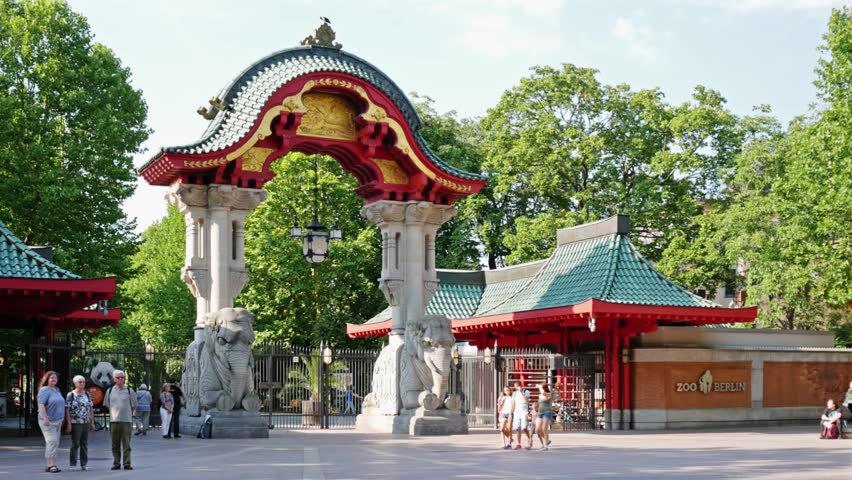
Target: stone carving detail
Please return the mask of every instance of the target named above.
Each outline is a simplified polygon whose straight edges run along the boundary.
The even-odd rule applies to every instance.
[[[401,203],[377,202],[372,204],[362,207],[360,211],[361,215],[377,225],[387,222],[402,222],[405,218],[405,204]]]
[[[195,298],[207,298],[209,294],[209,287],[208,274],[207,270],[187,268],[188,267],[183,267],[181,271],[181,278],[188,286]]]
[[[386,279],[382,278],[379,282],[379,287],[383,293],[389,305],[393,307],[398,305],[400,297],[402,294],[402,290],[404,282],[403,280],[395,279]]]
[[[178,183],[173,186],[170,192],[164,195],[169,204],[177,208],[184,214],[189,207],[206,207],[208,200],[208,187],[205,185],[197,185]]]
[[[297,133],[303,135],[346,140],[354,140],[358,138],[355,122],[356,111],[343,97],[335,95],[319,93],[305,93],[301,100],[308,110],[302,117]]]
[[[185,358],[184,370],[181,380],[182,389],[186,400],[185,410],[189,416],[201,416],[201,408],[199,386],[199,359],[203,346],[203,342],[193,341],[187,348]]]
[[[455,338],[451,330],[450,320],[444,315],[428,315],[417,321],[409,322],[405,329],[404,344],[400,360],[400,393],[403,408],[408,409],[424,408],[430,410],[445,408],[447,403],[448,381],[452,359],[452,349],[455,343]],[[453,399],[449,403],[453,406],[457,405],[458,399]]]
[[[251,189],[234,187],[230,185],[211,185],[208,189],[208,204],[210,208],[229,208],[241,210],[251,210],[265,200],[267,195],[266,191],[258,189]]]
[[[414,222],[414,223],[422,221],[424,219],[424,215],[428,212],[428,208],[432,206],[433,204],[429,202],[419,202],[417,203],[411,203],[407,204],[406,208],[406,212],[405,216],[406,222]]]
[[[236,298],[249,280],[249,274],[245,271],[233,271],[233,269],[230,273],[230,280],[229,284],[230,288],[230,298]]]
[[[450,220],[456,215],[457,211],[455,206],[434,205],[426,221],[426,223],[437,225],[442,225]]]
[[[260,401],[254,390],[253,373],[253,359],[251,347],[255,337],[253,330],[254,316],[243,308],[225,308],[208,315],[201,342],[193,342],[187,350],[185,370],[183,377],[185,389],[191,392],[197,391],[197,409],[191,406],[193,412],[201,414],[205,411],[218,410],[222,411],[239,410],[257,412],[260,407]],[[194,397],[190,396],[190,402],[195,402]]]
[[[398,393],[399,383],[399,374],[398,365],[399,355],[402,344],[384,346],[374,366],[374,373],[371,391],[363,400],[363,409],[376,408],[381,415],[395,415],[399,413]]]
[[[336,34],[329,24],[325,22],[316,29],[314,35],[307,37],[300,42],[300,45],[307,46],[319,46],[338,49],[342,48],[343,45],[335,42]]]
[[[423,305],[428,305],[432,298],[437,291],[440,283],[437,279],[435,280],[425,280],[424,282],[423,301]]]

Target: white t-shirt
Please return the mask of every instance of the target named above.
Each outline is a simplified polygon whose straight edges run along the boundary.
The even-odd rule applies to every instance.
[[[504,396],[502,405],[500,413],[506,415],[508,415],[512,413],[513,405],[511,397],[507,396]]]
[[[516,416],[520,414],[526,415],[529,409],[528,399],[526,397],[523,393],[519,391],[515,391],[512,396],[514,403],[514,413]]]

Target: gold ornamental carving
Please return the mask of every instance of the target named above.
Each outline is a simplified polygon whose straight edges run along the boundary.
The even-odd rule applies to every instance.
[[[302,102],[307,109],[297,130],[299,135],[346,140],[357,140],[357,129],[355,123],[356,112],[352,105],[342,96],[320,93],[307,93],[302,96]]]
[[[204,160],[191,160],[184,163],[185,167],[192,168],[207,168],[221,165],[226,163],[230,160],[224,156],[219,158],[210,159]]]
[[[442,177],[438,177],[434,180],[440,184],[447,187],[460,192],[471,192],[473,188],[469,185],[463,185],[453,181],[446,179]]]
[[[384,183],[388,184],[409,185],[409,178],[396,161],[384,159],[372,159],[377,165],[381,171]]]
[[[268,157],[276,149],[269,148],[253,147],[243,155],[243,159],[242,170],[250,172],[263,172],[263,167]]]

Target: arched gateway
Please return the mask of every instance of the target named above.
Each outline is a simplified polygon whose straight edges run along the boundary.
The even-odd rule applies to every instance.
[[[267,197],[262,185],[274,177],[269,165],[291,151],[330,155],[358,180],[357,194],[366,201],[361,213],[379,226],[383,239],[381,287],[393,311],[389,345],[381,357],[381,369],[390,381],[370,398],[380,419],[362,424],[367,428],[395,431],[425,432],[443,428],[422,420],[401,422],[398,414],[418,408],[446,410],[442,402],[426,395],[432,388],[432,373],[423,364],[423,345],[416,340],[442,331],[451,336],[447,319],[424,318],[425,308],[438,286],[434,255],[436,230],[454,215],[453,201],[481,190],[486,182],[482,176],[461,171],[443,162],[428,147],[419,132],[421,123],[411,103],[391,79],[369,63],[340,49],[328,24],[323,25],[299,47],[272,54],[246,69],[199,113],[212,121],[196,143],[164,148],[138,170],[140,175],[151,185],[171,186],[168,201],[186,215],[186,255],[183,278],[197,299],[196,338],[187,355],[187,364],[204,363],[198,346],[212,327],[209,315],[229,307],[248,280],[244,259],[243,227],[247,214]],[[398,378],[401,368],[411,368],[425,397],[400,390]],[[185,386],[197,404],[190,403],[190,412],[205,410],[204,394],[191,385]],[[419,355],[413,366],[405,362],[405,343],[411,350],[417,347]],[[434,345],[425,355],[443,356],[445,352]],[[442,388],[438,379],[433,389]]]

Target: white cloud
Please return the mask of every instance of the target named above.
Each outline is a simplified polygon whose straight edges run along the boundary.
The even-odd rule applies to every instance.
[[[466,0],[444,1],[418,1],[417,11],[424,14],[447,16],[456,31],[452,36],[457,43],[477,53],[493,58],[502,58],[520,53],[539,53],[557,51],[560,44],[560,16],[564,0]]]
[[[648,27],[640,23],[641,13],[636,15],[636,18],[620,17],[616,18],[612,31],[613,36],[620,40],[622,45],[630,56],[643,63],[656,63],[660,55],[660,51],[656,45],[657,41],[657,36],[655,32]]]

